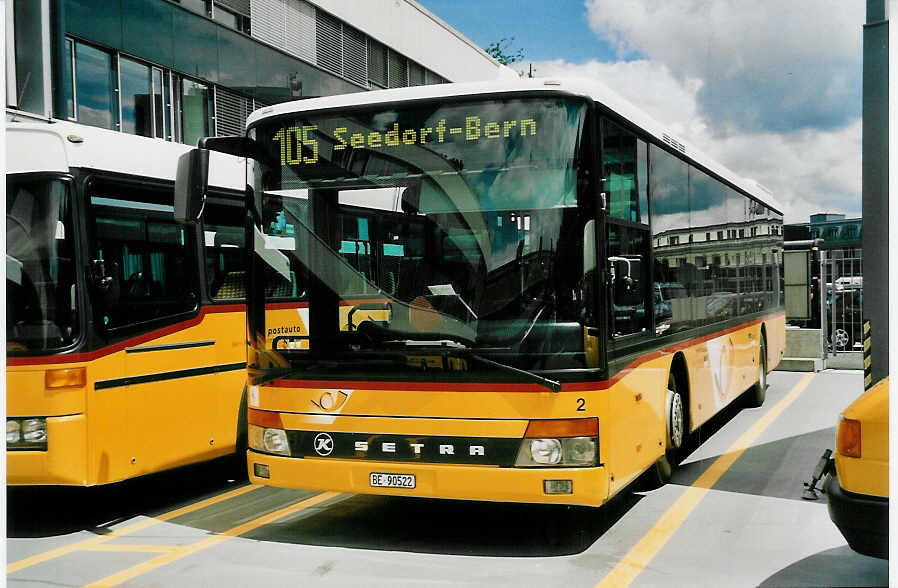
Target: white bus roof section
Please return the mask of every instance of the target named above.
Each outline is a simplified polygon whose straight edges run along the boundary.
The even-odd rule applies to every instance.
[[[48,172],[67,173],[76,168],[101,171],[160,180],[174,181],[178,158],[189,150],[191,146],[62,121],[39,122],[6,122],[6,174]],[[245,188],[245,160],[228,155],[212,152],[210,164],[210,185],[242,192]]]
[[[327,109],[338,109],[387,103],[459,97],[472,97],[485,94],[546,93],[565,93],[595,101],[622,117],[669,147],[728,181],[781,214],[784,210],[772,193],[755,180],[744,178],[706,155],[689,142],[677,137],[673,132],[599,81],[579,78],[552,79],[532,78],[516,78],[510,80],[430,85],[356,93],[286,102],[257,110],[248,117],[247,126],[252,125],[265,118],[297,112]]]

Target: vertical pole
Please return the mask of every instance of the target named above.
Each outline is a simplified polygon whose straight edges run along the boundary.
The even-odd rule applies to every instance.
[[[864,321],[863,326],[863,354],[864,376],[864,387],[865,391],[872,386],[872,341],[870,335],[870,321]]]
[[[880,342],[889,342],[889,254],[888,151],[889,102],[888,95],[888,13],[886,0],[867,0],[866,21],[863,31],[862,170],[862,201],[864,268],[864,321],[870,323],[870,337]],[[880,344],[871,349],[871,383],[875,383],[889,374],[888,345]]]

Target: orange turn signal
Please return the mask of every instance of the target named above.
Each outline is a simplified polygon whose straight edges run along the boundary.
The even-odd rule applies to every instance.
[[[280,413],[276,412],[253,409],[249,408],[248,411],[248,423],[262,427],[278,429],[284,429],[284,427]]]
[[[848,457],[853,457],[857,458],[861,457],[861,425],[860,421],[843,418],[840,420],[837,431],[836,447],[838,454]]]
[[[598,435],[598,418],[559,419],[530,420],[524,436],[527,438],[551,438],[574,437],[589,437]]]
[[[77,368],[53,369],[45,371],[45,387],[48,389],[83,387],[86,385],[86,367],[79,367]]]

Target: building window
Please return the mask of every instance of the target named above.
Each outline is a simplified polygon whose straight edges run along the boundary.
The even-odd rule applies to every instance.
[[[209,0],[179,0],[179,3],[186,8],[192,11],[208,17],[212,17]]]
[[[711,234],[710,232],[706,232],[705,236],[705,240],[707,241],[711,241]]]
[[[688,238],[688,242],[693,244],[694,240],[693,234],[690,234]]]
[[[679,236],[670,236],[668,239],[668,244],[671,245],[678,245],[679,243]]]
[[[757,236],[757,227],[751,227],[751,236],[753,237]]]
[[[66,69],[67,79],[63,85],[66,96],[68,118],[86,124],[143,136],[188,143],[194,146],[200,137],[214,135],[214,111],[211,86],[183,78],[167,70],[123,56],[107,52],[67,37],[66,46],[72,66]]]
[[[211,135],[212,124],[212,96],[211,89],[205,85],[186,78],[178,78],[176,82],[176,99],[178,103],[180,130],[180,142],[195,146],[200,138]]]
[[[155,120],[153,114],[154,108],[153,75],[150,67],[127,58],[122,57],[119,61],[121,108],[121,130],[126,133],[144,136],[155,136],[154,129]]]
[[[101,50],[76,41],[73,48],[74,64],[72,94],[67,98],[73,105],[74,119],[85,124],[114,130],[119,127],[117,100],[115,96],[116,84],[116,72],[113,66],[113,55]]]
[[[251,34],[250,22],[250,18],[231,9],[222,5],[221,3],[215,2],[213,8],[212,16],[214,20],[228,27],[247,34]]]
[[[745,230],[743,229],[739,229],[739,234],[738,232],[739,238],[744,238],[745,236]]]
[[[719,240],[723,240],[724,238],[724,232],[722,231],[717,231],[717,239]]]

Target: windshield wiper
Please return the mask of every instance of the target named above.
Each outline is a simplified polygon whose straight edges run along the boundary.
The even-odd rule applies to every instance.
[[[474,353],[469,353],[464,354],[468,357],[482,363],[496,368],[511,374],[524,377],[546,388],[552,392],[557,393],[561,391],[561,383],[541,376],[533,372],[516,368],[512,366],[491,360]]]
[[[425,345],[429,343],[438,344],[447,340],[461,345],[451,351],[448,355],[457,354],[498,369],[507,373],[522,377],[540,385],[555,393],[560,392],[562,383],[544,377],[532,372],[488,359],[478,354],[479,351],[494,350],[489,348],[475,348],[476,341],[456,334],[444,333],[414,333],[396,330],[382,325],[370,320],[365,320],[357,328],[357,332],[369,338],[374,342],[393,342],[407,345]]]

